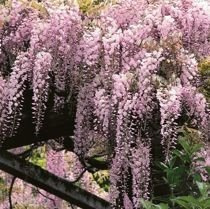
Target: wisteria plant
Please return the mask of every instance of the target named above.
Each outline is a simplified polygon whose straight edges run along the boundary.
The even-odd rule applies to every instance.
[[[74,151],[78,156],[81,162],[85,161],[90,151],[96,144],[103,143],[108,154],[108,161],[110,169],[110,198],[113,208],[136,209],[141,207],[140,198],[147,200],[151,197],[152,189],[152,175],[151,163],[157,156],[156,148],[161,146],[161,154],[166,162],[170,161],[172,152],[177,145],[180,127],[186,126],[198,130],[200,140],[207,144],[209,137],[210,124],[209,105],[205,96],[200,90],[202,83],[199,67],[199,63],[210,55],[210,3],[206,0],[173,0],[169,1],[159,0],[152,2],[144,0],[120,0],[115,2],[110,6],[104,7],[99,13],[89,14],[80,11],[78,5],[70,2],[57,5],[45,0],[41,3],[15,0],[10,0],[0,7],[0,128],[1,144],[8,138],[16,135],[23,119],[25,107],[29,100],[33,118],[34,132],[39,138],[39,133],[44,124],[47,115],[54,112],[60,113],[74,103],[76,110],[74,134]],[[31,98],[27,99],[27,92],[31,92]]]

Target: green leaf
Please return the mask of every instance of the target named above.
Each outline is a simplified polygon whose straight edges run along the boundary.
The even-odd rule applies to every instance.
[[[156,205],[155,205],[157,209],[169,209],[168,204],[160,203],[162,204]]]
[[[182,200],[178,199],[175,199],[172,201],[180,206],[184,207],[185,209],[189,209],[189,204],[186,202]]]
[[[199,202],[192,196],[180,196],[182,197],[178,197],[172,200],[174,202],[183,207],[187,209],[190,209],[192,205],[194,209],[195,206],[198,206],[199,208]]]
[[[151,201],[141,200],[142,205],[144,209],[169,209],[168,205],[163,203],[157,204],[153,204]]]
[[[183,139],[182,138],[179,142],[186,153],[190,154],[190,148],[188,143],[187,140]]]
[[[192,154],[197,152],[201,150],[199,149],[201,149],[203,145],[199,144],[194,144],[192,148],[191,147],[191,152]]]
[[[205,168],[209,175],[210,175],[210,166],[209,166],[205,167]]]
[[[152,204],[152,202],[141,199],[141,203],[144,209],[152,209],[153,202]]]
[[[173,151],[174,156],[175,155],[181,159],[182,159],[182,158],[184,155],[185,154],[181,151],[176,149]]]
[[[202,204],[204,208],[205,209],[209,209],[210,207],[210,198],[209,198],[205,200],[204,200],[203,204]]]
[[[193,176],[194,182],[198,181],[202,181],[202,178],[200,174],[198,173],[194,173]]]
[[[200,192],[203,197],[207,197],[208,195],[208,185],[205,183],[196,181],[196,183]]]
[[[157,162],[158,167],[164,171],[164,170],[168,169],[168,166],[162,162],[158,163]]]

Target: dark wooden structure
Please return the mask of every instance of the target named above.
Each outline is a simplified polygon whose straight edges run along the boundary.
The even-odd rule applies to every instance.
[[[17,157],[17,156],[6,151],[0,150],[0,169],[17,177],[35,186],[45,190],[50,193],[59,197],[73,204],[85,209],[107,209],[111,207],[108,202],[94,195],[66,180],[58,177],[51,173],[39,167]]]
[[[73,128],[74,126],[72,118],[65,115],[53,115],[51,114],[45,121],[44,125],[41,130],[39,135],[37,137],[34,133],[34,129],[31,117],[27,116],[24,116],[20,127],[17,134],[13,137],[5,139],[0,149],[0,169],[27,182],[31,184],[63,199],[73,204],[85,209],[106,209],[110,208],[110,204],[106,201],[90,193],[85,190],[80,188],[74,184],[51,173],[37,166],[30,163],[7,151],[7,150],[24,146],[29,145],[36,144],[42,142],[46,142],[50,139],[62,136],[69,136],[73,135]],[[74,145],[72,138],[68,137],[63,141],[64,148],[70,151],[73,151]],[[91,158],[90,163],[95,164],[98,169],[102,169],[107,166],[100,162],[99,163]]]

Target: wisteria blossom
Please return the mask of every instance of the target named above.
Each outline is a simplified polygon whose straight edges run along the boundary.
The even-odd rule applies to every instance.
[[[186,124],[201,132],[201,140],[206,143],[209,137],[209,105],[205,97],[200,90],[201,80],[199,72],[199,62],[210,55],[210,5],[208,0],[176,0],[172,1],[160,0],[152,2],[145,0],[118,0],[94,16],[83,14],[79,9],[79,5],[73,2],[61,3],[46,1],[38,4],[41,9],[34,7],[32,3],[13,0],[9,6],[0,9],[0,133],[1,143],[8,137],[15,136],[23,119],[24,111],[24,104],[31,106],[35,134],[38,136],[45,124],[46,115],[53,113],[65,113],[68,117],[71,105],[75,105],[74,144],[74,151],[81,163],[84,163],[91,149],[100,143],[108,145],[108,154],[110,173],[110,200],[113,208],[140,209],[140,198],[150,199],[152,148],[154,144],[161,144],[165,161],[169,160],[171,152],[176,146],[180,127]],[[58,157],[54,151],[48,151],[49,162],[47,167],[54,172],[63,175],[63,167],[53,167],[54,161],[58,163]],[[30,93],[31,97],[28,102],[25,97],[25,93]],[[59,198],[54,205],[60,206]],[[59,163],[64,163],[62,158]],[[209,158],[205,163],[209,164]]]

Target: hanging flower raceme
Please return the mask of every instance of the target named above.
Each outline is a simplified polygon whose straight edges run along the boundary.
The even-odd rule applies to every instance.
[[[29,58],[28,53],[21,53],[17,58],[12,69],[13,70],[9,78],[5,84],[5,86],[2,90],[3,95],[2,96],[2,100],[1,105],[2,103],[1,118],[1,135],[4,139],[4,137],[9,137],[13,136],[16,132],[16,131],[20,124],[22,116],[22,111],[24,99],[24,93],[26,89],[28,80],[29,71],[30,71],[32,66]]]
[[[69,6],[56,8],[49,8],[49,13],[44,7],[46,14],[44,15],[35,7],[44,5],[34,5],[30,3],[17,1],[13,0],[8,8],[4,11],[2,19],[4,20],[0,29],[1,40],[0,49],[0,59],[2,76],[4,76],[7,84],[4,93],[3,105],[5,107],[1,115],[1,133],[8,137],[13,136],[21,121],[22,107],[25,99],[24,96],[24,91],[33,91],[33,97],[32,112],[34,120],[36,134],[38,134],[42,126],[49,99],[50,87],[54,89],[53,93],[54,101],[49,108],[53,110],[53,104],[55,111],[59,109],[58,104],[63,107],[71,88],[77,87],[77,67],[74,65],[79,62],[77,53],[81,30],[81,20],[78,9],[74,7],[70,8]],[[54,93],[57,92],[67,96],[61,96]]]
[[[154,140],[160,140],[167,160],[170,156],[171,151],[176,145],[178,130],[183,124],[182,117],[186,109],[190,110],[188,122],[194,124],[195,128],[205,127],[202,132],[206,129],[208,120],[207,103],[198,91],[199,79],[197,64],[197,58],[207,53],[210,45],[208,38],[209,34],[209,27],[205,21],[209,22],[209,15],[203,7],[195,1],[189,2],[182,0],[173,3],[151,4],[141,1],[132,1],[132,5],[136,5],[139,10],[129,9],[129,3],[121,1],[111,8],[106,10],[92,27],[87,29],[82,43],[83,49],[87,48],[88,56],[84,56],[83,62],[86,75],[92,75],[93,80],[87,79],[88,84],[93,86],[91,97],[95,103],[88,102],[91,106],[94,120],[88,120],[89,125],[82,124],[80,119],[76,130],[86,130],[88,126],[89,132],[102,133],[113,146],[113,157],[110,174],[111,188],[111,200],[115,208],[125,207],[140,208],[138,198],[148,198],[149,173],[143,172],[150,169],[150,146]],[[136,156],[141,159],[140,152],[146,149],[142,163],[142,167],[128,162],[135,162]],[[81,118],[84,104],[78,99],[78,115],[77,119]],[[160,135],[152,136],[152,132],[159,128],[151,125],[153,123],[160,127]],[[191,98],[195,98],[201,105],[190,100],[189,89],[195,93],[193,97],[191,93]],[[200,36],[194,36],[194,32],[200,29],[206,32]],[[128,191],[127,186],[133,180],[133,191]],[[145,178],[145,185],[139,182],[140,176]],[[84,138],[82,143],[92,145]],[[141,2],[143,6],[139,9],[137,4]],[[198,25],[189,25],[193,20]],[[88,47],[95,43],[93,48]],[[89,96],[85,95],[86,101]],[[93,28],[96,23],[96,29]],[[192,39],[195,44],[191,43]]]
[[[49,74],[51,70],[52,66],[52,57],[50,53],[45,52],[41,52],[36,55],[36,57],[34,61],[35,62],[33,72],[33,108],[33,115],[35,123],[35,130],[37,135],[43,123],[43,121],[45,112],[48,99],[49,89],[50,85],[49,84],[49,78],[50,80]]]
[[[177,85],[169,87],[169,89],[159,89],[157,93],[157,97],[159,101],[160,105],[161,121],[161,126],[162,142],[161,142],[164,147],[166,158],[166,160],[168,160],[170,152],[170,150],[174,148],[176,144],[178,127],[177,121],[181,114],[182,110],[182,100],[183,102],[182,95],[182,87],[179,81],[177,81],[178,83]]]
[[[188,110],[187,115],[191,118],[193,119],[192,122],[193,125],[198,127],[202,134],[204,139],[207,140],[208,140],[209,136],[208,137],[209,129],[209,116],[210,118],[209,112],[209,108],[206,99],[203,94],[197,92],[195,87],[191,86],[189,86],[183,88],[183,96],[185,104]]]
[[[75,136],[75,152],[82,158],[84,158],[88,151],[94,143],[94,138],[93,117],[93,100],[94,96],[93,87],[90,85],[82,88],[79,93],[78,98],[78,106],[76,115]]]
[[[133,195],[132,199],[133,199],[134,208],[138,208],[140,207],[140,203],[139,199],[144,198],[144,199],[148,199],[150,194],[149,193],[149,185],[151,176],[150,175],[150,148],[149,144],[147,145],[144,143],[139,142],[139,143],[138,147],[133,149],[132,152],[131,164],[132,180],[133,187],[132,188]],[[139,138],[138,141],[143,141],[143,140]]]

